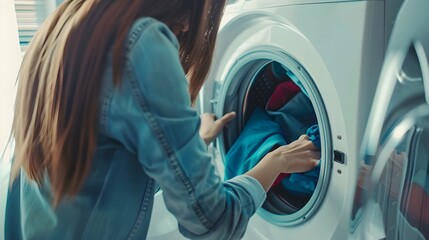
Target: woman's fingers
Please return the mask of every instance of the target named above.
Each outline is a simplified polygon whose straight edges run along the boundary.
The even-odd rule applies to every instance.
[[[321,158],[321,154],[320,149],[316,146],[309,140],[307,135],[301,135],[297,140],[287,145],[282,146],[277,149],[278,150],[277,155],[285,165],[284,166],[284,172],[288,173],[309,171],[315,167]]]
[[[321,152],[317,150],[315,151],[310,151],[311,157],[311,158],[315,160],[319,160],[321,157]]]
[[[211,113],[204,113],[201,117],[200,135],[205,142],[207,144],[211,143],[218,135],[222,130],[224,126],[228,124],[231,120],[235,118],[236,114],[235,112],[231,112],[226,114],[220,118],[216,120],[215,114]]]
[[[218,126],[222,128],[236,117],[236,113],[234,112],[230,112],[224,115],[224,116],[217,120],[216,119],[216,123],[218,124]]]
[[[214,122],[215,116],[213,113],[204,113],[201,117],[201,119],[213,120]]]
[[[314,145],[312,141],[310,141],[308,136],[304,134],[305,135],[301,135],[298,139],[287,145],[285,145],[289,147],[287,148],[291,148],[295,150],[295,151],[310,150],[319,150],[319,148],[315,145]]]
[[[312,170],[317,164],[318,164],[319,160],[314,159],[310,159],[306,161],[297,161],[295,164],[295,172],[304,172]]]
[[[302,134],[299,138],[298,140],[302,140],[301,141],[305,140],[309,140],[309,139],[308,135],[304,134]]]

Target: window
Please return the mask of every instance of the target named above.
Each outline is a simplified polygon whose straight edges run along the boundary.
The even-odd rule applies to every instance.
[[[15,0],[15,7],[17,18],[19,37],[20,44],[22,52],[25,52],[28,46],[28,45],[38,29],[51,12],[52,12],[59,3],[54,0]]]

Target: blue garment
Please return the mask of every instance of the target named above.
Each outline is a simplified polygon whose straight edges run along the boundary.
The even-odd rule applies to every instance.
[[[252,168],[269,152],[277,146],[286,145],[284,135],[287,135],[276,121],[272,120],[270,116],[263,110],[256,108],[241,132],[239,136],[225,156],[225,179],[229,179],[237,175],[245,173]],[[281,182],[282,186],[289,191],[301,195],[311,195],[315,190],[319,176],[320,168],[320,162],[315,168],[309,171],[301,173],[294,173],[285,178]],[[320,137],[318,125],[314,125],[307,129],[306,133],[314,144],[320,148]]]
[[[305,195],[311,195],[314,191],[317,185],[318,180],[320,171],[320,160],[314,169],[309,171],[301,173],[295,173],[291,174],[289,178],[285,178],[282,182],[283,187],[288,190],[298,194]],[[318,125],[314,125],[307,129],[306,133],[311,141],[320,149],[321,146],[319,129]]]
[[[270,116],[264,111],[256,107],[239,136],[225,156],[225,179],[229,179],[233,177],[246,172],[252,168],[269,152],[277,145],[285,145],[286,143],[282,134],[283,131],[278,123],[270,119]]]
[[[177,39],[167,26],[151,18],[141,18],[134,23],[124,43],[125,59],[124,71],[120,87],[114,87],[112,79],[112,60],[110,56],[106,59],[106,64],[99,109],[98,140],[91,169],[80,192],[74,197],[64,199],[55,210],[50,203],[52,196],[48,176],[40,187],[22,174],[14,184],[7,200],[6,221],[6,239],[18,240],[22,237],[28,239],[146,239],[151,214],[156,184],[161,187],[166,206],[171,213],[177,218],[180,230],[187,238],[224,239],[238,239],[243,236],[249,219],[262,204],[266,195],[262,187],[257,180],[244,174],[223,183],[211,161],[211,156],[207,151],[207,147],[199,135],[200,118],[195,109],[192,108],[188,91],[188,84],[179,59]]]
[[[319,128],[318,124],[316,124],[307,129],[306,134],[309,138],[310,142],[311,140],[313,144],[315,144],[320,150],[321,146],[320,137]]]
[[[291,142],[297,140],[299,136],[306,133],[307,129],[313,125],[317,124],[317,120],[312,103],[307,96],[303,92],[299,92],[286,104],[283,107],[276,111],[266,111],[280,126],[285,134],[285,138],[286,142]]]
[[[276,62],[272,62],[271,66],[271,70],[274,76],[278,79],[285,79],[290,78],[285,69],[280,63]]]

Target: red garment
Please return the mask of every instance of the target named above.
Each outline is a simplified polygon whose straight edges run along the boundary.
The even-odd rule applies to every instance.
[[[272,111],[276,111],[280,109],[282,107],[299,92],[301,91],[300,87],[295,84],[294,82],[289,80],[281,83],[277,85],[273,93],[270,97],[267,103],[266,108],[268,110]]]
[[[288,173],[281,173],[276,179],[272,185],[271,188],[275,187],[276,186],[281,183],[282,180],[287,177],[291,175]]]

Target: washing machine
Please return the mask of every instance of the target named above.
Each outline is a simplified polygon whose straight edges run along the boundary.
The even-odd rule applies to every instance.
[[[237,0],[228,2],[219,32],[212,66],[207,80],[200,93],[197,106],[200,112],[214,112],[218,117],[235,110],[237,116],[210,147],[220,175],[224,177],[229,150],[233,147],[245,127],[255,108],[264,107],[277,87],[279,82],[269,80],[269,76],[281,76],[277,78],[293,82],[310,108],[314,123],[318,124],[320,135],[321,158],[317,182],[310,195],[303,196],[276,188],[269,191],[265,202],[250,220],[244,239],[346,239],[350,233],[350,224],[359,166],[359,151],[383,61],[385,47],[386,23],[385,14],[386,2],[382,0],[352,1],[335,0]],[[155,203],[147,239],[183,239],[177,231],[177,222],[165,208],[161,194],[155,195]]]
[[[357,185],[350,227],[353,239],[403,239],[412,240],[429,239],[429,104],[429,16],[426,11],[429,7],[429,1],[423,0],[406,0],[403,4],[396,20],[387,50],[368,123],[364,136],[360,155],[361,163],[359,181]]]

